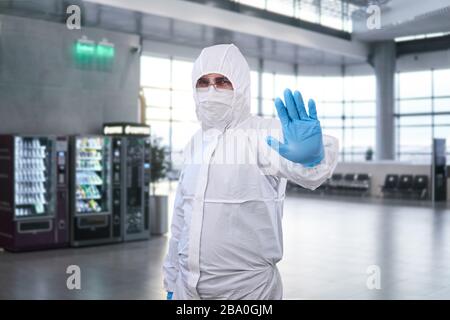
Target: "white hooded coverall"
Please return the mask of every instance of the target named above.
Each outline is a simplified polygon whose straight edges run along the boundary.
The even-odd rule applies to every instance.
[[[175,199],[168,253],[163,266],[165,291],[173,292],[173,299],[282,299],[282,283],[276,264],[281,260],[283,251],[282,226],[283,203],[287,179],[312,190],[321,185],[334,172],[338,156],[338,142],[335,138],[323,135],[324,159],[314,167],[306,167],[283,158],[266,144],[266,138],[269,134],[283,142],[279,119],[268,119],[250,115],[250,71],[247,62],[235,45],[217,45],[204,49],[195,62],[192,74],[192,83],[198,116],[198,99],[195,86],[198,79],[205,74],[216,73],[226,76],[233,84],[234,94],[232,105],[232,117],[226,128],[212,128],[204,125],[191,139],[184,152],[185,162],[183,166]],[[251,154],[258,161],[223,161],[231,153]],[[229,149],[230,141],[238,142]]]

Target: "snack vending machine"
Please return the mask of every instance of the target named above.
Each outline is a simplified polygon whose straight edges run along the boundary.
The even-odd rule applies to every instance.
[[[138,124],[110,124],[104,126],[104,133],[113,135],[112,139],[113,149],[112,157],[113,185],[113,211],[114,219],[120,219],[121,223],[121,228],[115,229],[115,233],[120,233],[124,241],[141,240],[148,239],[150,236],[149,224],[150,214],[149,193],[150,183],[150,164],[151,158],[150,139],[149,135],[150,127]]]
[[[72,153],[71,196],[71,246],[80,246],[102,244],[120,241],[113,233],[114,226],[121,223],[112,218],[111,201],[111,138],[100,136],[74,136],[71,142]]]
[[[149,173],[150,165],[150,143],[149,138],[131,137],[114,137],[113,141],[113,208],[114,214],[121,217],[121,232],[124,241],[148,239],[150,235],[149,228],[149,191],[150,177]]]
[[[0,135],[0,247],[13,251],[31,250],[62,247],[67,246],[69,241],[68,183],[67,161],[68,157],[68,141],[66,137],[11,135]]]

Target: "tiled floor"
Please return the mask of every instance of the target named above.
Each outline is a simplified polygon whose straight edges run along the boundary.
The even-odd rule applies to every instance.
[[[284,281],[285,299],[416,299],[440,298],[450,299],[450,210],[417,206],[405,206],[400,203],[384,204],[378,201],[371,203],[309,199],[291,198],[285,204],[285,221],[284,225],[285,247],[285,257],[280,266]],[[373,265],[379,266],[381,290],[369,290],[366,284],[370,275],[367,268]]]
[[[408,207],[400,203],[388,203],[323,199],[288,196],[285,205],[284,230],[284,259],[279,265],[284,284],[284,298],[291,299],[450,299],[450,210],[417,205]],[[0,253],[0,298],[27,299],[75,299],[79,298],[94,299],[163,299],[161,266],[167,247],[167,236],[148,241],[79,249],[69,249],[17,254]],[[66,286],[66,267],[73,264],[79,265],[81,269],[81,290],[68,290]],[[366,269],[373,265],[379,266],[381,290],[369,290],[366,283],[369,276]]]

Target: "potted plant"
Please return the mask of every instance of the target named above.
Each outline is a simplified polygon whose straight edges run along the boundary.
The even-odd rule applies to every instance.
[[[152,235],[161,235],[168,232],[168,195],[156,195],[156,183],[166,178],[168,169],[169,169],[170,165],[167,155],[167,147],[161,145],[161,138],[157,137],[152,137],[151,142],[151,173],[150,216],[150,231]]]
[[[365,160],[368,161],[372,161],[374,152],[373,153],[373,149],[370,147],[366,150],[365,155]]]

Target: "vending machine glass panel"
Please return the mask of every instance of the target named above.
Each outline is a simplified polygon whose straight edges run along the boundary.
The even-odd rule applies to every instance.
[[[41,216],[53,216],[55,212],[55,188],[53,179],[51,178],[53,173],[51,163],[53,157],[49,156],[53,153],[53,143],[48,138],[42,137],[20,137],[18,136],[14,138],[14,148],[15,152],[14,156],[15,206],[15,219],[35,218]]]
[[[109,139],[101,137],[80,137],[76,139],[76,185],[76,214],[86,216],[97,214],[109,214],[110,210],[109,206],[110,202],[109,187],[109,173],[110,167],[108,157]]]

